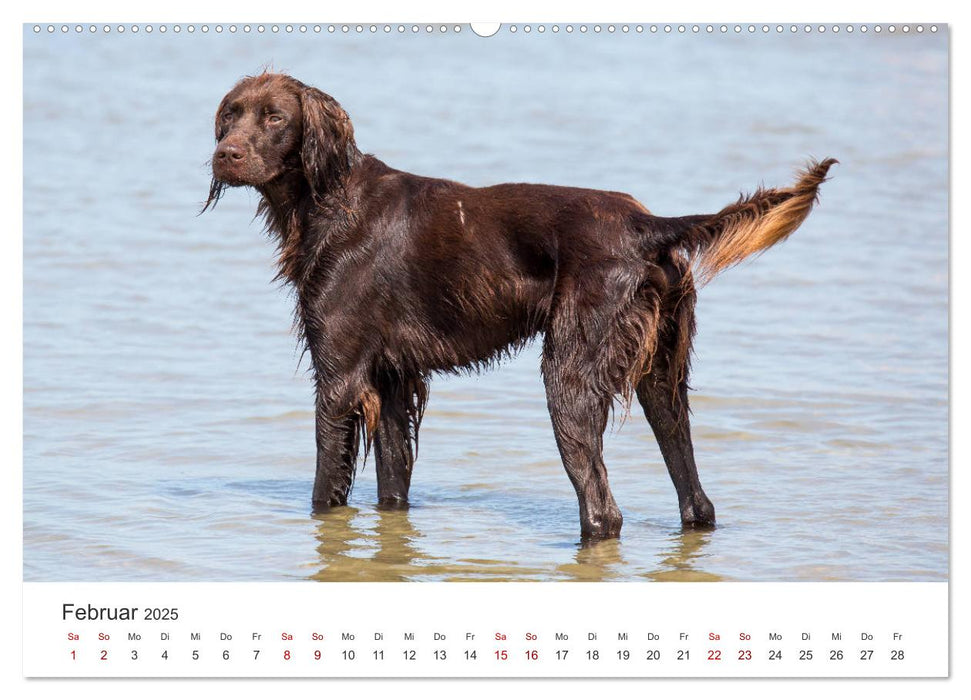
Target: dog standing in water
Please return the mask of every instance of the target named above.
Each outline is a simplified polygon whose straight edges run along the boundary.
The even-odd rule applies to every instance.
[[[258,211],[279,243],[279,275],[296,289],[298,327],[311,357],[316,389],[316,476],[312,495],[315,510],[346,504],[361,443],[375,450],[379,505],[406,506],[420,426],[432,373],[482,369],[543,333],[542,370],[552,424],[562,461],[578,496],[582,537],[586,540],[619,536],[623,518],[610,491],[601,444],[613,399],[638,400],[654,432],[678,496],[681,520],[685,527],[712,527],[716,514],[699,481],[690,434],[687,388],[697,284],[788,237],[808,216],[833,159],[810,163],[790,189],[761,189],[712,215],[656,217],[628,194],[536,184],[504,184],[481,188],[397,171],[358,149],[349,117],[333,98],[287,75],[266,73],[240,81],[222,100],[216,115],[212,186],[204,210],[214,205],[228,186],[253,186],[262,196]]]

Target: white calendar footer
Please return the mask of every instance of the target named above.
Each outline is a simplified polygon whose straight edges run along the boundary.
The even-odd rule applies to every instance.
[[[28,677],[943,677],[948,675],[948,583],[312,583],[24,583],[24,675]]]

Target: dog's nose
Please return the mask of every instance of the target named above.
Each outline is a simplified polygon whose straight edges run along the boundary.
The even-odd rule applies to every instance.
[[[215,155],[217,160],[224,161],[240,161],[244,159],[245,153],[241,147],[234,144],[224,143],[217,148]]]

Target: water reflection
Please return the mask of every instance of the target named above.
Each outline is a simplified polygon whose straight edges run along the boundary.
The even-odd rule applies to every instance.
[[[567,580],[584,581],[593,582],[624,578],[623,568],[626,563],[622,555],[622,542],[618,539],[609,539],[578,544],[573,563],[559,567],[558,571],[566,576]]]
[[[549,561],[547,566],[524,566],[514,559],[431,555],[420,544],[426,536],[415,526],[409,510],[390,510],[347,506],[310,516],[316,523],[316,572],[308,578],[319,581],[410,581],[421,580],[482,581],[549,580],[593,582],[615,580],[629,580],[632,563],[625,555],[624,538],[583,543],[578,542],[549,545],[554,552],[568,547],[574,550],[571,561],[560,563]],[[715,531],[679,530],[670,534],[666,540],[667,548],[660,552],[654,568],[638,575],[653,581],[718,581],[724,578],[701,568]],[[455,552],[462,543],[437,542],[434,548]],[[628,554],[636,555],[643,543],[629,542],[626,547]]]
[[[481,581],[549,580],[550,567],[528,567],[511,560],[470,556],[437,557],[427,554],[417,543],[425,537],[414,525],[408,510],[363,509],[342,507],[310,516],[318,523],[316,537],[319,570],[309,579],[321,581],[417,581],[424,580]],[[437,548],[453,552],[464,548],[461,542],[436,541]]]
[[[416,566],[434,566],[435,558],[425,554],[415,544],[421,536],[411,523],[406,510],[362,510],[352,507],[342,507],[310,516],[319,523],[316,535],[320,569],[310,579],[322,581],[401,581],[410,579],[409,572],[413,573]]]
[[[712,540],[716,530],[695,530],[680,530],[670,535],[670,548],[662,554],[658,568],[641,575],[653,581],[704,581],[711,582],[724,580],[722,576],[702,570],[699,566],[702,560],[707,556],[705,552]]]
[[[514,559],[467,556],[436,557],[428,554],[418,544],[425,537],[414,525],[408,510],[391,510],[349,507],[343,507],[310,516],[317,522],[316,539],[317,571],[308,578],[319,581],[390,581],[419,580],[484,581],[551,580],[599,581],[623,577],[619,541],[611,540],[589,545],[573,544],[576,550],[572,563],[557,566],[523,566]],[[462,547],[462,542],[437,541],[436,548],[452,552]]]

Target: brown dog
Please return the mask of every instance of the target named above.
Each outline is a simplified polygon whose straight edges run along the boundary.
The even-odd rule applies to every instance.
[[[687,378],[694,329],[695,270],[702,281],[789,236],[809,214],[833,159],[810,163],[790,189],[762,189],[712,215],[658,218],[627,194],[547,185],[506,184],[482,188],[397,171],[357,149],[349,117],[333,98],[288,76],[268,73],[240,81],[223,99],[216,116],[212,187],[204,210],[217,202],[226,186],[254,186],[263,197],[258,209],[279,241],[279,275],[297,289],[297,321],[311,357],[316,386],[316,474],[312,502],[316,509],[346,504],[360,445],[375,446],[379,505],[406,505],[429,378],[433,373],[482,369],[543,333],[542,369],[557,446],[579,499],[581,532],[585,539],[618,536],[623,518],[612,496],[602,455],[602,440],[612,400],[636,395],[653,429],[677,492],[683,526],[708,527],[715,523],[714,508],[701,487],[694,460],[688,417]]]

